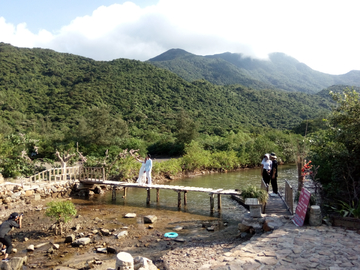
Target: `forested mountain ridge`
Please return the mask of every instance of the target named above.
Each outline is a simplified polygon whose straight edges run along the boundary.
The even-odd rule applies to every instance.
[[[212,83],[220,85],[235,84],[239,84],[256,89],[268,89],[275,88],[290,91],[295,91],[309,93],[315,93],[333,85],[345,85],[360,86],[360,71],[350,71],[349,73],[341,75],[332,75],[313,70],[311,68],[295,59],[282,53],[273,53],[269,55],[269,60],[262,60],[246,57],[241,54],[230,53],[202,56],[195,55],[179,49],[172,49],[158,56],[153,58],[148,61],[159,67],[165,68],[177,74],[190,82],[199,79],[205,79]]]
[[[253,90],[240,85],[222,86],[214,85],[204,80],[188,82],[171,72],[140,61],[121,59],[105,62],[69,54],[60,53],[50,50],[37,48],[33,49],[19,48],[0,42],[0,133],[7,134],[14,132],[32,132],[53,135],[57,133],[82,139],[101,141],[112,136],[120,136],[128,130],[134,136],[140,136],[142,132],[172,133],[177,131],[176,122],[182,112],[199,125],[199,131],[211,134],[220,130],[226,131],[255,126],[285,129],[295,126],[305,119],[311,118],[318,114],[329,111],[331,100],[327,97],[315,97],[302,93],[273,90]]]

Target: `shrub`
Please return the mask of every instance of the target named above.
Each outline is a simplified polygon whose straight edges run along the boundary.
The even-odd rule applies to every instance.
[[[237,168],[239,165],[239,160],[237,156],[235,151],[224,151],[220,152],[216,152],[212,154],[211,155],[211,164],[210,166],[214,169],[222,169],[231,170]]]
[[[66,223],[70,220],[72,216],[75,216],[77,212],[75,206],[72,202],[68,201],[52,201],[47,204],[48,208],[46,210],[45,215],[51,218],[55,218],[57,222],[61,222]]]
[[[268,194],[266,191],[259,188],[253,185],[249,185],[243,189],[241,193],[241,195],[244,200],[247,198],[258,198],[259,202],[262,203],[266,203],[268,198]]]
[[[181,172],[182,170],[182,164],[183,162],[182,158],[179,158],[175,159],[170,159],[166,161],[160,162],[155,162],[153,166],[153,173],[158,175],[162,174],[167,175],[175,175]]]
[[[194,141],[190,142],[192,143],[186,145],[185,150],[185,156],[184,154],[183,159],[184,169],[192,171],[196,169],[203,169],[208,168],[208,165],[209,167],[211,160],[210,162],[211,157],[210,152],[203,149],[198,142]]]

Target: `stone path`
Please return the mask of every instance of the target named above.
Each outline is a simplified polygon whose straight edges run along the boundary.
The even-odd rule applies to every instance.
[[[360,269],[360,235],[354,231],[348,230],[341,228],[324,225],[316,227],[307,226],[301,227],[296,227],[290,219],[286,219],[283,217],[279,219],[284,223],[281,227],[271,232],[255,235],[249,240],[242,244],[226,250],[220,246],[205,247],[201,248],[199,247],[184,249],[177,249],[163,258],[169,258],[168,265],[172,265],[170,269],[198,269],[203,270],[210,269],[214,270],[261,269],[327,269],[331,270],[350,269]],[[177,258],[176,263],[173,263],[175,258]]]

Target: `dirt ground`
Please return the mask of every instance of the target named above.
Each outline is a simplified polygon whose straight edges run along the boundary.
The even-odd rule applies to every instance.
[[[133,257],[142,256],[151,259],[159,269],[166,269],[162,258],[169,251],[183,247],[188,248],[210,246],[216,243],[226,248],[246,240],[238,238],[237,226],[225,224],[217,218],[202,217],[185,220],[181,217],[169,219],[166,215],[158,216],[157,222],[153,224],[145,224],[137,219],[130,220],[123,217],[126,213],[119,213],[119,208],[99,205],[86,206],[76,205],[78,213],[67,225],[66,231],[61,235],[55,235],[53,231],[49,229],[54,221],[44,215],[47,202],[52,199],[35,201],[28,205],[21,205],[2,214],[1,221],[6,220],[9,214],[16,211],[24,214],[22,229],[13,229],[12,234],[14,247],[18,252],[9,256],[28,256],[28,262],[24,269],[60,269],[66,267],[73,269],[107,269],[107,267],[115,267],[116,253],[121,252],[129,252]],[[64,243],[65,237],[70,234],[74,234],[76,238],[85,237],[90,237],[92,242],[82,247],[72,247],[71,243]],[[164,230],[179,227],[188,232],[187,237],[175,240],[163,237]],[[128,235],[120,239],[115,236],[122,231],[127,231]],[[33,251],[26,250],[29,245],[41,245]],[[99,248],[107,248],[108,253],[99,253],[95,251]],[[208,232],[207,227],[213,227],[214,231]],[[58,250],[51,243],[60,245]],[[110,230],[108,236],[106,230]]]

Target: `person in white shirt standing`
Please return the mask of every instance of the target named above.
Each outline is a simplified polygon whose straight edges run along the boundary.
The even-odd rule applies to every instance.
[[[152,169],[152,163],[151,156],[152,155],[148,154],[145,159],[145,168],[144,173],[146,173],[146,176],[148,185],[151,185],[152,183],[151,173]]]
[[[271,178],[270,174],[272,167],[272,161],[270,160],[270,156],[269,154],[265,154],[261,163],[262,164],[261,173],[263,179],[266,184],[269,185]]]

